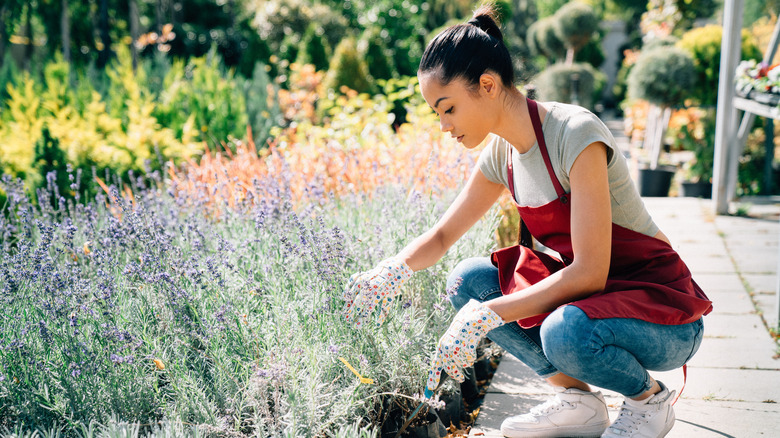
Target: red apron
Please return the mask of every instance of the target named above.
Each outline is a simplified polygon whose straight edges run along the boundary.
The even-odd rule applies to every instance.
[[[693,281],[690,271],[673,248],[662,240],[633,231],[613,223],[610,267],[605,288],[583,299],[569,303],[581,309],[591,318],[633,318],[659,324],[676,325],[693,322],[712,311],[712,304],[698,285]],[[528,99],[529,110],[538,144],[557,195],[558,199],[539,207],[522,207],[517,205],[514,190],[511,151],[508,155],[508,176],[510,192],[522,219],[533,236],[545,246],[559,252],[561,260],[541,260],[551,273],[571,263],[574,258],[571,240],[571,214],[568,194],[564,190],[554,172],[544,138],[536,102]],[[501,278],[514,275],[516,268],[520,271],[523,260],[519,260],[516,265],[500,265],[494,256],[493,260],[499,269]],[[541,324],[547,314],[519,320],[519,324],[526,329]],[[538,272],[530,274],[529,283],[534,283],[540,280]],[[502,293],[506,295],[520,289],[508,290],[502,282]]]

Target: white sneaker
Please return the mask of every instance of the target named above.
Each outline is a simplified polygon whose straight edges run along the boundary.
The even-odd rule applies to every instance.
[[[601,392],[588,392],[573,388],[555,387],[556,394],[553,399],[531,409],[530,413],[511,417],[504,420],[501,426],[501,431],[504,436],[512,438],[519,437],[599,437],[609,424],[607,407]]]
[[[662,391],[644,400],[638,401],[626,398],[616,420],[604,433],[601,437],[614,438],[623,437],[646,438],[660,438],[666,436],[673,426],[675,421],[675,415],[672,407],[675,391],[669,391],[664,384],[659,381]]]

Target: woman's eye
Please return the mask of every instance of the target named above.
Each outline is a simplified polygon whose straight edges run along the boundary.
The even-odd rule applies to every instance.
[[[451,107],[445,111],[445,114],[451,114],[453,111],[454,107]]]

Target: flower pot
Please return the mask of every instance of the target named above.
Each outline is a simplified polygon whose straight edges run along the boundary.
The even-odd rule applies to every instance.
[[[691,182],[687,181],[681,183],[681,196],[686,197],[691,197],[700,198],[711,199],[712,191],[712,183],[708,182]]]
[[[671,186],[671,182],[676,170],[674,167],[664,167],[660,166],[655,169],[646,168],[644,169],[639,169],[639,187],[640,195],[644,197],[667,197]]]

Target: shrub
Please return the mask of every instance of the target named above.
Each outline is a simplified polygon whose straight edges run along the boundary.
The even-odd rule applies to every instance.
[[[392,55],[387,48],[382,37],[382,31],[377,28],[371,28],[364,33],[360,43],[365,58],[369,73],[375,80],[386,80],[392,78],[394,75],[393,63],[389,55]]]
[[[684,101],[690,94],[695,84],[695,68],[691,56],[686,52],[680,49],[662,47],[651,51],[643,52],[632,69],[628,77],[628,93],[630,98],[642,99],[662,107],[682,106]]]
[[[582,48],[592,37],[598,28],[599,24],[599,19],[594,12],[592,7],[577,1],[565,3],[554,15],[554,28],[556,36],[564,43],[567,48],[575,52]]]
[[[719,83],[719,76],[722,36],[722,27],[718,25],[708,25],[703,27],[690,30],[684,34],[676,46],[686,51],[692,58],[695,70],[695,81],[691,86],[691,96],[700,106],[716,106]],[[742,59],[761,59],[762,55],[749,33],[743,29],[741,43]]]
[[[374,86],[373,81],[369,74],[367,66],[364,59],[360,55],[358,51],[356,41],[352,38],[346,38],[340,42],[335,51],[327,74],[324,83],[326,88],[338,91],[344,86],[353,90],[370,93],[374,91]]]
[[[276,95],[277,90],[268,74],[266,65],[257,61],[251,78],[238,80],[242,87],[247,107],[247,117],[254,141],[260,145],[265,145],[270,138],[272,127],[281,126],[284,122]]]
[[[184,138],[184,130],[194,125],[200,132],[199,138],[216,146],[232,137],[243,136],[248,122],[245,98],[232,73],[222,71],[220,58],[214,49],[205,57],[190,59],[186,65],[181,61],[175,61],[164,81],[165,87],[154,107],[153,114],[162,126],[172,129],[177,137]],[[130,83],[134,82],[132,75],[126,82]],[[127,70],[124,74],[133,74]]]
[[[321,28],[313,24],[307,28],[306,32],[303,36],[298,52],[296,62],[300,64],[312,64],[318,70],[326,70],[329,64],[329,50],[323,37]]]
[[[577,74],[579,78],[579,105],[592,110],[603,89],[605,81],[604,75],[593,68],[590,64],[578,63],[572,65],[558,64],[549,67],[543,71],[532,81],[538,91],[538,99],[572,103],[572,75]]]
[[[562,58],[565,54],[566,48],[563,41],[559,38],[555,31],[555,19],[552,17],[547,17],[540,20],[534,29],[533,34],[529,28],[529,34],[527,40],[532,41],[541,52],[552,62]]]

